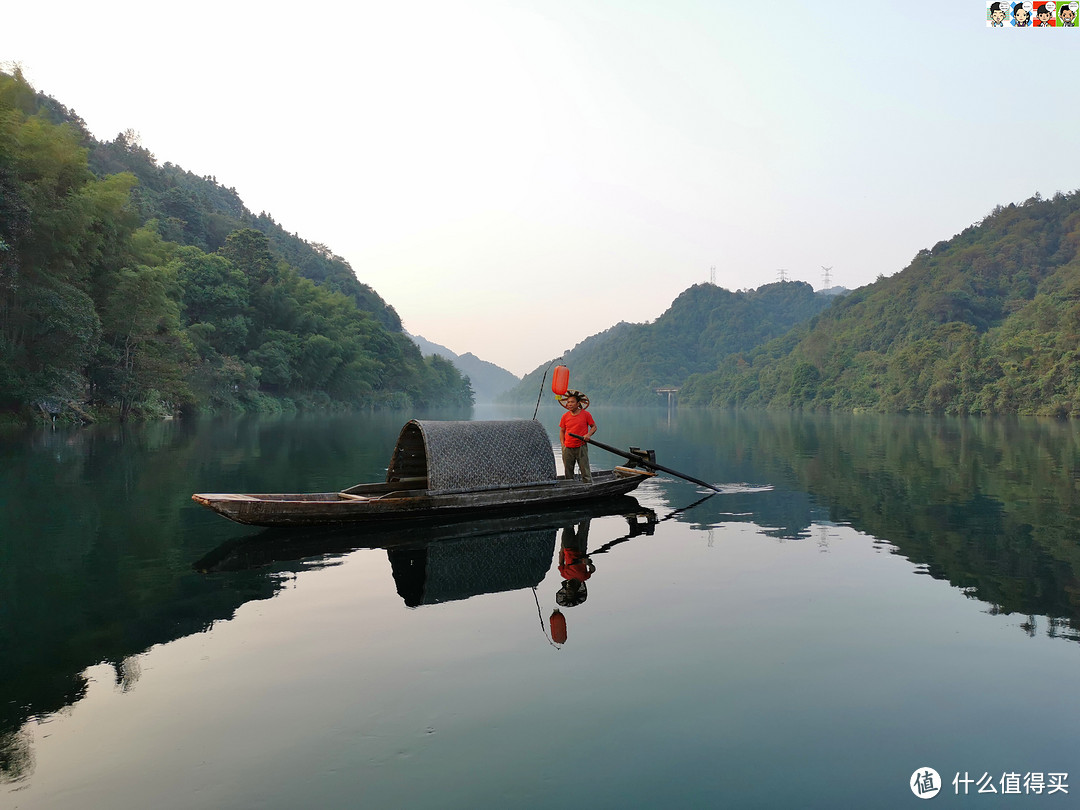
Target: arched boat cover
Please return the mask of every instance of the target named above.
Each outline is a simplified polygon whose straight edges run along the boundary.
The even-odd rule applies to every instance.
[[[555,548],[556,530],[552,529],[516,531],[428,543],[423,547],[391,548],[387,551],[398,592],[409,608],[465,599],[478,595],[511,591],[536,587],[543,581],[550,568]]]
[[[399,436],[387,474],[387,482],[426,478],[428,492],[435,493],[523,484],[553,482],[556,478],[553,447],[543,426],[535,420],[483,421],[440,421],[412,420],[404,426]]]

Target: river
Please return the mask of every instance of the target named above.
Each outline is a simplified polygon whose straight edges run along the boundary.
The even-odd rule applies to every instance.
[[[387,413],[279,418],[226,418],[0,432],[0,808],[548,808],[563,802],[589,807],[902,807],[934,788],[951,804],[1067,806],[1079,791],[1077,678],[1080,674],[1080,432],[1075,424],[1050,421],[607,409],[593,405],[601,441],[655,449],[659,462],[721,486],[717,495],[671,476],[657,476],[613,508],[394,537],[363,531],[280,536],[228,522],[191,502],[191,492],[326,491],[383,478],[400,427],[415,414]],[[562,594],[561,548],[589,551],[585,601]],[[470,418],[529,417],[529,413],[478,407]],[[544,408],[539,416],[554,439],[559,412]],[[594,447],[594,468],[621,462]]]

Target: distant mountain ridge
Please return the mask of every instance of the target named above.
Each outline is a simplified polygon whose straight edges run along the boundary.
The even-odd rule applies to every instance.
[[[458,355],[446,347],[428,340],[423,337],[406,333],[418,346],[424,356],[438,355],[448,360],[463,374],[469,378],[477,403],[492,403],[498,397],[520,382],[520,378],[498,365],[481,359],[470,352],[463,355]]]
[[[643,405],[664,403],[655,391],[660,387],[680,387],[690,375],[714,370],[722,358],[734,352],[746,351],[785,333],[796,324],[807,320],[833,304],[842,290],[833,289],[829,294],[816,293],[806,282],[777,282],[752,290],[732,292],[712,284],[695,285],[682,292],[659,318],[651,323],[620,323],[581,342],[563,354],[561,362],[570,368],[571,387],[583,391],[595,400],[604,399],[612,403]],[[531,372],[503,398],[509,401],[526,401],[535,397],[548,363]]]
[[[962,414],[1025,414],[1080,418],[1080,190],[1046,199],[1037,194],[1022,203],[996,207],[982,221],[918,254],[905,270],[854,291],[810,321],[770,343],[726,357],[714,371],[689,378],[679,397],[686,404],[723,407]]]

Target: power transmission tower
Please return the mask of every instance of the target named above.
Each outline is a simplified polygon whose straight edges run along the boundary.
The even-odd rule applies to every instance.
[[[778,269],[777,272],[778,280],[781,282],[787,282],[787,269]]]
[[[714,286],[716,285],[716,267],[711,265],[710,270],[710,284]]]
[[[823,289],[831,289],[831,271],[832,267],[822,266],[823,280]]]

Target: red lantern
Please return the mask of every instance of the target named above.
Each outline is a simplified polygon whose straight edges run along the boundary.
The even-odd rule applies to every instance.
[[[550,622],[551,636],[553,641],[558,644],[562,644],[566,642],[567,638],[567,628],[565,616],[556,608],[550,618]]]
[[[555,395],[560,396],[564,395],[568,391],[569,371],[566,366],[560,365],[555,368],[552,379],[552,391]]]

